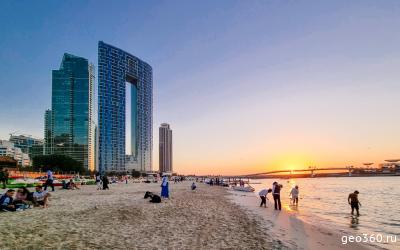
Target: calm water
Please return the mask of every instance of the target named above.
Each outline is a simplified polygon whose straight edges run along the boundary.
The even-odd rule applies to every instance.
[[[376,244],[381,247],[393,249],[399,249],[400,235],[400,176],[392,177],[348,177],[328,178],[284,179],[276,180],[284,186],[281,192],[282,206],[291,213],[296,213],[298,217],[312,224],[321,225],[338,231],[344,235],[380,234],[384,235],[396,235],[397,239],[397,243],[383,244]],[[360,192],[359,199],[362,205],[360,209],[360,217],[357,218],[350,215],[351,209],[347,202],[348,194],[357,190]],[[289,206],[289,194],[291,189],[294,185],[298,185],[300,192],[299,207]],[[250,182],[260,182],[263,184],[251,184],[256,189],[257,196],[260,189],[272,187],[273,179],[263,179],[261,180],[254,180]],[[273,202],[273,198],[269,195],[269,199]]]

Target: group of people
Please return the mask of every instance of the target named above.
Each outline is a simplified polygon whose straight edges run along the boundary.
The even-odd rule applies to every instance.
[[[103,175],[102,177],[98,171],[95,176],[96,186],[97,186],[97,190],[109,190],[109,186],[108,185],[110,182],[107,176],[108,175]]]
[[[280,195],[283,185],[280,184],[276,182],[273,182],[273,184],[272,189],[262,189],[259,193],[260,198],[261,200],[260,207],[264,206],[265,208],[266,206],[266,202],[268,199],[267,197],[268,193],[272,193],[272,194],[274,201],[274,206],[275,210],[281,210],[281,197]],[[357,216],[359,216],[359,209],[361,205],[361,204],[358,198],[359,190],[358,192],[357,190],[352,193],[349,194],[348,199],[348,204],[350,205],[351,209],[351,214],[354,215],[354,211],[356,211]],[[291,200],[292,205],[298,206],[299,194],[299,189],[298,185],[295,185],[291,190],[289,195]]]
[[[274,206],[275,210],[281,210],[282,205],[281,204],[281,190],[283,187],[283,185],[276,182],[273,182],[272,188],[268,189],[262,189],[259,193],[259,194],[261,201],[260,207],[264,206],[265,208],[266,206],[266,202],[268,199],[267,197],[268,193],[272,193],[272,194],[274,201]],[[299,189],[300,188],[296,185],[291,189],[290,196],[292,204],[296,206],[298,205]]]
[[[47,207],[48,205],[48,199],[50,195],[47,191],[43,190],[43,186],[35,186],[35,192],[30,192],[27,188],[23,187],[18,189],[16,193],[14,189],[8,189],[0,198],[0,211],[5,212],[22,211],[32,206]]]

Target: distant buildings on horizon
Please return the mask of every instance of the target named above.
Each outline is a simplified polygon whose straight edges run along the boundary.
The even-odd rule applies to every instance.
[[[0,140],[0,156],[7,156],[16,160],[18,165],[21,166],[26,167],[31,165],[33,157],[43,154],[43,140],[34,138],[29,135],[15,135],[11,132],[9,140]]]
[[[172,143],[172,130],[170,129],[170,125],[166,123],[162,123],[160,127],[159,128],[159,172],[166,173],[172,173],[173,171],[173,164]]]

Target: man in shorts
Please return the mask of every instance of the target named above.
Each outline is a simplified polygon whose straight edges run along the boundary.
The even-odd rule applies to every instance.
[[[351,207],[351,212],[352,216],[354,214],[354,210],[356,210],[357,216],[361,215],[359,213],[359,206],[361,206],[361,204],[358,199],[358,196],[359,192],[357,190],[353,193],[349,194],[348,198],[348,202]]]

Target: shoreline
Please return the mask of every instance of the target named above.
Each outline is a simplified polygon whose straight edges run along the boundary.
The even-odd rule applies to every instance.
[[[227,190],[231,195],[231,201],[237,204],[251,216],[263,222],[264,228],[270,232],[272,236],[279,239],[290,249],[326,249],[330,250],[337,249],[348,249],[361,250],[374,249],[375,246],[357,243],[342,244],[341,235],[331,229],[326,228],[320,225],[313,225],[301,219],[293,213],[286,211],[282,205],[282,211],[275,211],[273,201],[267,201],[267,208],[259,207],[260,200],[253,192],[248,195],[231,190]]]

